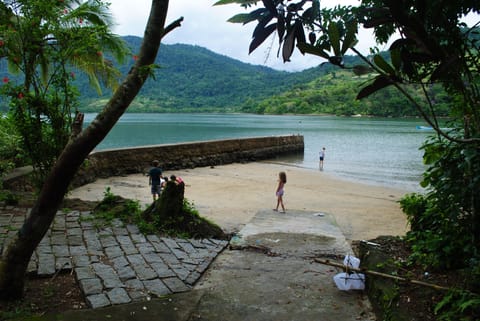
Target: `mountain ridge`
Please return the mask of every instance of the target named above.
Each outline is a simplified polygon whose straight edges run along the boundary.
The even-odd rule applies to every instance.
[[[201,46],[184,44],[162,44],[156,62],[159,68],[155,73],[155,79],[148,79],[130,110],[162,112],[183,111],[232,111],[237,110],[249,99],[261,100],[290,89],[296,85],[313,80],[323,73],[321,69],[329,68],[315,67],[299,72],[280,71],[268,67],[246,63],[214,52]],[[77,84],[82,94],[82,100],[87,107],[81,107],[85,111],[97,111],[110,96],[109,90],[99,97],[88,85],[86,79],[79,78]],[[134,54],[138,51],[141,41],[141,37],[131,36],[123,37]],[[122,74],[126,74],[134,62],[119,67]]]

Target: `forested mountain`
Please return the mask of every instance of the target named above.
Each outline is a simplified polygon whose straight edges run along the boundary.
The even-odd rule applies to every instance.
[[[326,72],[330,67],[318,67],[295,73],[274,70],[266,67],[247,64],[222,55],[217,54],[202,47],[182,44],[162,45],[156,62],[159,67],[155,73],[155,79],[149,79],[144,86],[129,111],[173,112],[178,111],[238,111],[247,99],[260,100],[281,93],[292,88],[292,86],[311,81]],[[80,76],[77,82],[84,101],[81,108],[85,111],[94,111],[103,106],[104,101],[111,94],[107,92],[99,99],[97,94],[88,87],[88,81]],[[137,51],[142,38],[130,36],[124,38],[132,49],[133,56]],[[123,73],[127,73],[130,65],[120,67]]]
[[[248,99],[241,109],[242,112],[265,114],[306,114],[369,115],[388,117],[418,116],[418,112],[410,102],[393,87],[386,88],[360,100],[355,99],[360,89],[368,81],[368,76],[360,77],[356,76],[350,71],[337,68],[311,81],[294,86],[288,91],[260,100]],[[439,85],[430,86],[429,91],[435,96],[435,111],[438,116],[447,116],[451,100]],[[410,95],[420,102],[424,100],[421,87],[407,86],[406,88]]]
[[[247,64],[213,52],[202,47],[182,44],[162,45],[156,63],[159,67],[155,73],[155,77],[148,80],[128,110],[130,112],[239,112],[281,114],[287,113],[306,114],[328,114],[351,115],[356,114],[386,116],[412,116],[417,114],[413,107],[393,90],[384,90],[360,101],[355,99],[360,87],[365,83],[366,78],[355,77],[353,73],[347,70],[342,70],[327,63],[299,72],[288,72],[276,70],[262,66]],[[98,112],[112,94],[106,89],[101,97],[89,86],[87,78],[76,72],[75,84],[81,94],[79,109],[84,112]],[[141,42],[141,37],[128,36],[123,38],[132,50],[132,57],[126,65],[120,66],[123,75],[128,73]],[[448,98],[438,89],[437,105],[448,104]],[[347,67],[361,62],[357,57],[349,56],[345,58]],[[0,60],[0,78],[7,75],[5,60]],[[5,102],[0,101],[0,110],[7,110]],[[411,92],[415,97],[415,89]]]

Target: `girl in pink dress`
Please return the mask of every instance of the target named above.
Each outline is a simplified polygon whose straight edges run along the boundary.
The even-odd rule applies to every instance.
[[[287,181],[285,172],[280,172],[279,174],[278,185],[276,190],[277,202],[276,208],[273,210],[277,212],[280,205],[282,209],[282,213],[285,213],[285,207],[283,203],[284,187]]]

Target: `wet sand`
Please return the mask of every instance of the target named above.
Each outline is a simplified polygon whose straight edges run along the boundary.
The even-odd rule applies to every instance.
[[[287,175],[284,199],[287,213],[277,215],[288,215],[288,209],[312,211],[318,213],[328,213],[333,216],[347,240],[371,239],[381,235],[404,235],[408,228],[405,216],[401,211],[398,201],[407,191],[352,182],[340,179],[329,174],[327,165],[325,171],[305,169],[283,164],[264,162],[247,163],[171,171],[166,171],[164,175],[174,175],[182,177],[186,183],[185,197],[192,202],[202,215],[217,223],[228,232],[239,231],[259,210],[272,209],[276,206],[275,192],[279,171],[285,171]],[[69,198],[79,198],[85,200],[101,200],[108,186],[115,195],[138,200],[143,206],[152,203],[147,175],[135,174],[122,177],[113,177],[106,179],[100,179],[95,182],[76,189],[69,194]]]

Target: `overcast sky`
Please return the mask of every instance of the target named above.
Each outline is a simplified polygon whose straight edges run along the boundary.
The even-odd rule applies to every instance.
[[[212,6],[217,0],[170,0],[167,23],[183,16],[184,20],[181,27],[176,29],[165,37],[163,42],[169,44],[180,43],[198,45],[209,49],[215,52],[249,63],[268,66],[277,69],[294,71],[312,67],[325,61],[320,58],[309,55],[303,56],[298,53],[292,57],[291,62],[283,63],[282,58],[277,58],[278,41],[275,37],[273,43],[270,38],[250,55],[247,54],[255,22],[246,25],[229,23],[228,19],[238,13],[249,12],[237,5]],[[123,36],[128,35],[142,36],[151,6],[151,0],[110,0],[110,9],[117,25],[113,32]],[[361,41],[357,48],[364,53],[368,53],[368,48],[373,45],[373,40],[369,32],[363,31],[360,36]],[[337,4],[348,5],[359,5],[359,0],[323,0],[320,5],[332,7]],[[346,54],[353,54],[351,51]]]

